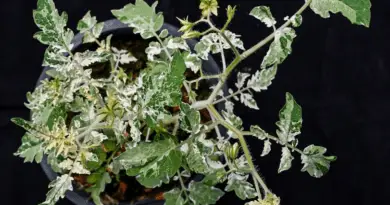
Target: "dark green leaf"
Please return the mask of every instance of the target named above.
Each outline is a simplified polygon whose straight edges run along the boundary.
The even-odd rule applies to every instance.
[[[182,129],[187,131],[188,132],[192,132],[192,130],[200,124],[200,113],[196,110],[192,108],[191,107],[190,105],[185,103],[181,103],[180,106],[181,115],[181,119],[182,123],[180,125]]]
[[[293,97],[290,93],[286,93],[286,102],[284,106],[280,111],[279,116],[280,120],[276,124],[279,128],[279,130],[277,130],[277,134],[282,144],[283,145],[296,139],[294,137],[301,133],[300,128],[301,130],[302,122],[302,109],[300,105],[295,101]]]
[[[114,160],[115,163],[120,163],[123,168],[128,169],[145,165],[149,162],[150,162],[161,156],[165,153],[167,152],[175,146],[174,142],[170,139],[166,139],[168,140],[162,140],[151,143],[146,142],[142,142],[138,143],[136,147],[130,148],[129,148],[124,152],[116,158]]]
[[[330,13],[336,13],[340,12],[341,14],[347,18],[354,24],[365,25],[363,26],[369,27],[370,24],[371,14],[370,10],[371,6],[370,0],[312,0],[310,6],[311,9],[317,14],[324,18],[330,18]]]
[[[221,190],[212,186],[209,186],[200,182],[196,182],[192,181],[189,185],[188,191],[190,192],[189,196],[191,201],[196,205],[204,205],[215,204],[224,194],[225,193]]]
[[[181,166],[182,156],[180,151],[175,149],[171,149],[160,156],[151,162],[140,170],[140,175],[137,176],[137,181],[144,186],[150,188],[154,188],[159,186],[163,183],[169,183],[171,177],[175,175]]]
[[[181,191],[178,189],[176,188],[168,192],[166,192],[164,193],[165,205],[184,205],[185,203],[185,202],[181,195]]]
[[[96,205],[103,205],[103,204],[100,199],[100,195],[105,189],[106,184],[108,184],[112,181],[109,173],[105,172],[104,172],[99,175],[101,176],[96,176],[97,179],[95,184],[90,187],[87,189],[85,190],[91,193],[91,196],[93,200]]]

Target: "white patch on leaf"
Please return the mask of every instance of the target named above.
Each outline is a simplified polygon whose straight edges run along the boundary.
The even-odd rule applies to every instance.
[[[291,153],[288,147],[283,147],[282,150],[282,155],[280,163],[278,170],[279,174],[280,173],[287,170],[291,168],[292,162],[292,161],[294,158],[291,154]]]

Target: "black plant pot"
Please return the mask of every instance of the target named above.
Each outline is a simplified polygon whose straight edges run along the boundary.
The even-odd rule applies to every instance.
[[[126,25],[115,19],[104,21],[104,28],[102,33],[102,37],[103,36],[111,34],[118,35],[125,35],[134,36],[131,28]],[[94,205],[94,203],[88,200],[89,196],[86,192],[82,191],[74,190],[76,191],[68,191],[66,194],[66,198],[72,202],[77,205]],[[205,73],[212,74],[216,74],[220,72],[220,70],[217,64],[210,55],[209,60],[203,62],[203,69]],[[47,164],[47,160],[46,155],[41,162],[41,166],[43,170],[47,176],[51,181],[57,178],[58,174],[53,171],[51,167]],[[178,28],[169,24],[165,23],[161,29],[167,29],[171,35],[175,36],[179,36]],[[163,201],[151,200],[144,200],[136,203],[133,205],[162,205],[165,203]],[[83,34],[77,34],[74,38],[72,42],[74,44],[73,51],[82,45]],[[44,67],[42,72],[36,85],[39,85],[41,81],[49,77],[46,73],[47,70],[52,69],[49,67]],[[188,40],[187,43],[192,50],[197,42],[196,40]],[[216,82],[211,80],[207,82],[211,85]],[[123,203],[123,202],[119,205],[129,205],[129,203]],[[218,109],[222,109],[219,106]],[[223,89],[226,90],[226,87]]]

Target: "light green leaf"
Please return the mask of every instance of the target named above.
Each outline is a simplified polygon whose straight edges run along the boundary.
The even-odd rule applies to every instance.
[[[162,185],[162,183],[169,183],[171,177],[175,175],[181,166],[182,158],[181,152],[175,149],[171,149],[154,160],[140,170],[140,174],[136,178],[139,183],[144,186],[148,188],[154,188]]]
[[[102,133],[100,133],[96,131],[92,131],[90,134],[86,135],[83,141],[83,145],[85,145],[89,147],[94,147],[101,146],[102,142],[107,139],[108,139],[108,137]]]
[[[113,15],[117,18],[122,22],[135,29],[132,31],[136,34],[140,34],[144,39],[148,39],[154,36],[157,31],[162,27],[164,20],[162,13],[156,13],[155,10],[157,5],[157,1],[150,7],[145,1],[141,0],[136,0],[135,4],[131,4],[131,3],[127,5],[123,8],[118,10],[112,10]]]
[[[168,30],[167,29],[163,29],[163,31],[162,29],[159,35],[159,37],[163,39],[164,38],[166,38],[169,34]]]
[[[259,109],[255,100],[252,95],[253,94],[247,93],[241,93],[240,96],[240,102],[244,104],[246,106],[253,109],[258,110],[259,110]]]
[[[106,184],[108,184],[112,181],[109,173],[105,172],[101,173],[102,172],[98,172],[95,177],[97,177],[97,179],[94,184],[90,187],[86,189],[86,191],[91,193],[91,195],[93,202],[97,205],[103,205],[103,204],[100,199],[100,195],[103,191],[104,192]]]
[[[271,27],[275,25],[276,23],[276,21],[272,15],[272,14],[269,7],[265,6],[259,6],[255,7],[251,10],[250,15],[256,18],[265,24],[266,24],[267,27]]]
[[[291,168],[292,161],[294,158],[291,154],[291,153],[288,147],[283,147],[282,150],[282,156],[278,170],[278,173],[280,173],[287,170]]]
[[[264,143],[264,145],[263,150],[261,155],[262,157],[268,155],[270,153],[271,149],[271,145],[272,145],[270,141],[269,140],[265,140]]]
[[[74,61],[76,62],[83,67],[86,67],[91,65],[95,63],[107,62],[110,59],[111,55],[109,52],[102,52],[90,51],[88,50],[82,53],[76,53],[74,56]]]
[[[202,60],[196,55],[189,52],[185,52],[183,53],[186,67],[191,69],[194,73],[196,73],[200,70],[202,69]]]
[[[185,103],[181,103],[180,106],[180,112],[181,110],[180,117],[181,121],[180,126],[182,129],[186,131],[191,133],[200,123],[200,112],[192,108],[191,107],[190,105]]]
[[[247,79],[250,75],[249,73],[244,73],[238,72],[237,75],[237,83],[235,83],[235,86],[239,89],[243,87]]]
[[[256,72],[248,81],[247,86],[254,90],[254,91],[259,92],[263,90],[267,90],[267,89],[271,84],[275,77],[277,72],[277,65],[273,65],[272,67],[265,69],[261,69],[260,71],[256,71]]]
[[[279,115],[279,119],[280,119],[276,124],[279,128],[280,129],[276,131],[282,145],[283,145],[294,140],[295,140],[295,136],[299,135],[301,132],[300,130],[302,125],[302,109],[300,105],[295,101],[293,97],[290,93],[286,93],[286,102],[284,106],[280,111]]]
[[[40,140],[32,136],[28,133],[26,133],[22,138],[22,144],[14,155],[17,156],[21,156],[19,157],[25,158],[24,162],[33,162],[34,160],[38,163],[40,163],[42,159],[44,150],[42,146],[43,146],[43,141]]]
[[[215,204],[224,194],[225,193],[221,190],[212,186],[209,186],[200,182],[196,182],[192,181],[189,185],[188,190],[190,192],[189,196],[190,200],[195,204],[193,205],[204,205]]]
[[[304,165],[301,171],[303,172],[306,171],[313,177],[319,178],[321,177],[328,172],[330,167],[330,163],[336,160],[338,158],[334,156],[323,156],[326,152],[326,148],[318,146],[310,145],[304,149],[304,153],[301,157],[302,163]]]
[[[256,191],[253,186],[252,184],[247,181],[248,177],[248,175],[243,176],[243,175],[238,174],[234,173],[231,173],[230,175],[229,173],[227,185],[225,189],[226,192],[234,191],[237,196],[241,199],[244,200],[253,198],[257,196]]]
[[[267,139],[269,135],[268,136],[268,132],[267,134],[263,129],[256,125],[252,125],[250,128],[250,132],[256,137],[261,140],[263,140]]]
[[[201,151],[196,144],[191,143],[189,146],[189,152],[186,158],[187,164],[190,170],[195,172],[196,173],[204,174],[208,173],[210,169],[209,168],[206,159],[205,154],[201,152]]]
[[[39,205],[55,205],[57,201],[61,198],[64,198],[65,196],[66,191],[71,191],[73,190],[72,183],[73,178],[67,174],[65,174],[60,176],[49,184],[49,188],[51,188],[48,192],[46,196],[46,200]]]
[[[138,143],[136,147],[130,148],[129,148],[124,152],[114,159],[114,163],[119,163],[123,168],[127,170],[135,167],[139,167],[147,164],[147,163],[152,161],[174,147],[175,145],[173,141],[171,140],[160,140],[152,143],[142,142]]]
[[[292,51],[292,44],[293,40],[296,36],[295,32],[292,28],[288,27],[285,28],[281,30],[277,30],[275,33],[274,41],[272,42],[268,51],[262,62],[261,66],[262,68],[266,68],[275,64],[281,64],[287,57]]]
[[[79,31],[82,33],[86,33],[85,32],[90,30],[97,24],[97,20],[95,16],[91,16],[91,12],[89,10],[82,19],[78,22],[77,29]]]
[[[223,183],[226,179],[227,173],[225,169],[223,168],[221,169],[214,169],[212,170],[203,178],[202,183],[210,186],[214,186],[220,183]]]
[[[351,23],[361,25],[368,27],[370,24],[371,14],[370,10],[371,6],[370,0],[312,0],[310,4],[310,8],[317,14],[324,18],[329,18],[331,13],[340,13],[351,21]]]
[[[181,195],[181,191],[179,189],[175,188],[168,192],[165,192],[163,196],[164,196],[165,201],[165,205],[184,205],[185,203],[185,201]]]
[[[252,201],[249,202],[244,205],[280,205],[280,198],[274,194],[270,193],[267,193],[264,199],[260,199]]]

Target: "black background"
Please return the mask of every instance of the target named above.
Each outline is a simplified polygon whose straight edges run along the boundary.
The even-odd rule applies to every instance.
[[[386,12],[390,6],[390,2],[374,0],[372,10],[372,23],[369,29],[351,24],[338,14],[325,21],[308,10],[303,14],[304,23],[297,31],[298,36],[293,44],[293,53],[280,68],[276,79],[268,91],[255,96],[261,111],[253,111],[237,105],[237,111],[247,125],[258,124],[273,134],[279,111],[284,102],[285,92],[291,92],[303,108],[304,118],[303,133],[299,136],[301,148],[311,143],[327,147],[329,153],[339,156],[337,162],[333,164],[329,173],[321,179],[312,178],[306,173],[300,173],[301,166],[299,156],[296,156],[292,169],[282,174],[276,174],[280,156],[280,147],[274,146],[270,156],[263,158],[257,157],[256,162],[269,187],[282,198],[283,205],[368,204],[389,204],[390,185],[390,118],[390,66],[388,58],[389,36],[389,29],[386,23],[390,16]],[[2,0],[0,4],[0,121],[1,179],[0,204],[8,205],[34,205],[44,200],[48,182],[39,165],[33,164],[23,164],[22,159],[12,156],[19,145],[23,131],[9,122],[10,117],[21,117],[28,118],[28,110],[24,108],[25,93],[32,90],[41,71],[41,63],[45,47],[32,38],[33,33],[37,31],[32,19],[32,10],[36,5],[36,0]],[[246,14],[256,5],[269,5],[280,24],[284,16],[292,14],[303,4],[304,0],[220,0],[220,5],[223,9],[229,4],[238,5],[238,12],[230,29],[235,32],[241,34],[247,49],[271,31]],[[109,10],[119,8],[129,2],[128,0],[56,0],[57,7],[62,11],[68,11],[70,28],[75,29],[76,24],[89,8],[102,21],[112,18]],[[165,0],[160,0],[168,22],[178,26],[174,16],[184,17],[188,15],[193,21],[199,14],[196,0],[171,0],[170,5]],[[263,49],[240,66],[242,70],[257,70],[267,49]],[[248,139],[253,155],[259,157],[263,145],[256,140]],[[243,204],[227,196],[218,204]],[[225,11],[221,8],[219,17],[214,20],[217,24],[222,25]],[[59,204],[64,205],[71,203],[63,199]],[[234,78],[229,84],[234,84]]]

